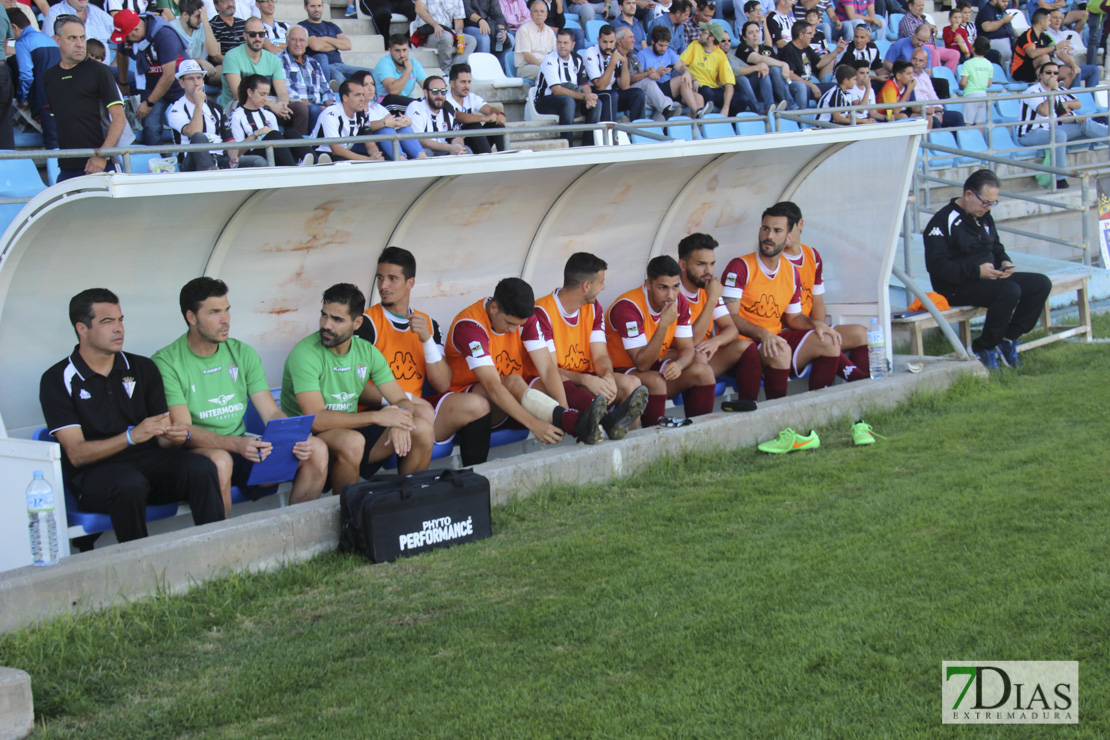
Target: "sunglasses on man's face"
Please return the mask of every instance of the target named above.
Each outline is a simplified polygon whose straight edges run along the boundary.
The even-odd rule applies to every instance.
[[[429,88],[428,91],[429,94],[438,95],[446,95],[448,91],[447,88]]]
[[[266,35],[264,31],[256,31],[252,32],[247,30],[245,33],[247,37],[252,38],[262,38]]]

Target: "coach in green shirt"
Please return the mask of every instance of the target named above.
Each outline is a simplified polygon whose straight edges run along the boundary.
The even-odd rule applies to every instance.
[[[425,470],[428,466],[434,441],[432,407],[421,399],[410,399],[395,380],[384,357],[372,344],[353,334],[362,323],[365,297],[353,284],[340,283],[324,291],[318,332],[299,341],[286,359],[282,382],[281,407],[288,414],[315,414],[313,430],[327,445],[330,454],[332,488],[337,494],[361,476],[369,477],[394,451],[399,457],[398,472],[404,474]],[[389,404],[377,411],[358,411],[359,401],[374,408],[381,406],[383,400]]]
[[[154,354],[153,359],[162,376],[171,422],[189,426],[189,436],[185,446],[212,459],[216,463],[226,513],[231,509],[230,486],[245,486],[253,464],[266,458],[273,446],[254,436],[246,436],[244,417],[248,401],[252,401],[263,422],[286,416],[278,408],[268,387],[260,357],[252,347],[229,337],[230,307],[224,281],[203,277],[192,280],[183,287],[179,295],[180,308],[188,326],[187,333]],[[300,462],[290,497],[290,504],[320,497],[326,478],[328,454],[326,444],[311,435],[308,440],[295,444],[293,452]]]

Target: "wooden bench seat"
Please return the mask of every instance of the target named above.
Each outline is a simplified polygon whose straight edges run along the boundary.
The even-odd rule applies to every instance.
[[[1077,297],[1078,323],[1071,325],[1053,325],[1048,301],[1042,311],[1041,325],[1048,335],[1019,345],[1019,351],[1025,351],[1041,345],[1071,337],[1082,335],[1089,342],[1092,338],[1092,329],[1088,287],[1089,275],[1077,273],[1049,275],[1052,282],[1051,296],[1062,294],[1075,293]],[[892,320],[892,326],[909,328],[910,334],[910,355],[924,355],[923,330],[939,327],[936,321],[929,312],[923,311],[912,315]],[[986,309],[972,306],[957,306],[941,312],[948,323],[958,324],[960,341],[967,347],[971,346],[971,320],[986,315]]]

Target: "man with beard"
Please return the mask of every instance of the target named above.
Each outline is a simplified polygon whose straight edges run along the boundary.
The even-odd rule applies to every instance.
[[[757,395],[761,378],[761,365],[758,350],[750,339],[741,338],[722,298],[723,284],[714,276],[716,239],[706,233],[693,233],[683,238],[678,245],[678,263],[681,269],[681,292],[691,308],[691,325],[695,351],[695,361],[708,364],[717,378],[734,370],[738,389],[744,383],[754,382],[754,395]],[[748,408],[755,409],[754,402]]]
[[[759,234],[759,251],[729,261],[725,269],[723,281],[723,297],[740,337],[756,342],[763,367],[764,392],[768,400],[785,397],[790,371],[799,376],[812,364],[808,387],[812,390],[831,386],[835,380],[841,349],[841,337],[822,321],[811,319],[802,312],[801,281],[797,271],[781,253],[790,245],[797,219],[790,210],[776,204],[763,212]],[[755,400],[759,384],[750,383],[737,389],[741,399]]]
[[[291,416],[314,414],[313,432],[329,447],[331,488],[338,493],[361,477],[370,477],[390,455],[397,453],[399,474],[419,472],[428,468],[434,440],[432,408],[420,399],[409,400],[394,378],[384,357],[372,344],[354,334],[363,321],[365,299],[361,291],[353,284],[339,283],[324,291],[318,332],[306,337],[296,344],[285,361],[282,381],[281,410]],[[359,402],[378,404],[383,398],[389,405],[374,411],[358,411]]]
[[[604,328],[603,311],[596,298],[605,288],[606,262],[589,253],[579,252],[571,255],[564,268],[563,287],[536,301],[535,317],[543,336],[548,337],[548,347],[561,377],[569,404],[584,414],[598,397],[604,397],[607,405],[612,407],[601,420],[601,426],[610,439],[622,439],[643,413],[648,401],[648,392],[637,379],[629,375],[615,373],[608,352]]]
[[[433,428],[437,443],[446,443],[457,438],[463,467],[485,462],[489,452],[491,419],[488,401],[477,394],[450,392],[452,374],[444,356],[443,341],[438,323],[427,315],[410,307],[411,292],[415,284],[416,260],[410,251],[397,247],[387,247],[378,258],[376,284],[380,302],[367,310],[356,334],[375,346],[385,357],[397,382],[409,398],[421,398],[425,392],[432,394],[425,399],[434,410]]]
[[[625,54],[617,50],[617,37],[612,26],[606,24],[599,30],[597,44],[587,49],[584,56],[586,74],[590,81],[591,87],[600,97],[609,97],[608,109],[615,119],[617,112],[626,112],[631,120],[643,119],[645,108],[645,95],[643,90],[632,87],[631,67]],[[603,112],[603,119],[607,115]]]
[[[291,125],[302,137],[308,133],[308,105],[303,101],[290,102],[288,91],[285,84],[285,72],[279,57],[263,48],[265,31],[261,21],[257,17],[246,21],[244,35],[245,43],[229,51],[224,58],[222,69],[222,88],[219,103],[225,107],[233,100],[239,99],[239,87],[242,80],[253,74],[259,74],[271,81],[274,100],[266,102],[266,107],[282,122]]]
[[[363,135],[368,122],[364,87],[352,81],[346,81],[339,85],[340,101],[324,110],[319,117],[311,138],[343,138]],[[322,163],[330,162],[332,158],[354,161],[385,161],[381,151],[374,142],[367,143],[322,144],[316,148],[319,153],[318,161]]]
[[[577,113],[583,115],[587,124],[611,119],[604,117],[604,107],[599,97],[591,88],[583,60],[573,52],[574,38],[569,29],[563,28],[557,34],[556,49],[545,56],[540,67],[534,108],[540,113],[557,115],[559,126],[571,126]],[[582,133],[582,145],[590,145],[593,141],[593,134],[588,131]],[[568,132],[562,135],[569,148],[574,142],[574,133]]]
[[[186,448],[211,459],[217,468],[226,517],[230,515],[232,486],[246,486],[253,464],[265,460],[272,450],[272,445],[257,437],[246,435],[245,418],[247,400],[251,401],[263,422],[286,417],[278,408],[269,389],[260,357],[251,346],[229,337],[231,315],[227,284],[217,278],[201,277],[190,281],[180,290],[179,303],[188,331],[171,344],[157,351],[152,358],[161,373],[171,422],[187,429]],[[327,471],[327,447],[319,438],[309,436],[307,440],[294,444],[293,453],[300,462],[290,496],[290,504],[313,500],[321,495]]]
[[[487,103],[481,96],[471,92],[472,78],[472,70],[468,64],[456,64],[450,69],[450,93],[447,101],[455,112],[456,129],[464,130],[487,129],[503,129],[507,121],[504,113]],[[491,134],[486,136],[472,136],[465,139],[466,144],[475,154],[490,153],[495,145],[499,153],[506,150],[506,136],[502,134]]]
[[[406,107],[405,114],[411,121],[412,130],[416,133],[450,132],[454,127],[454,117],[452,109],[445,105],[449,89],[443,78],[438,76],[429,76],[423,81],[424,98],[415,100]],[[450,139],[444,138],[423,138],[419,141],[429,156],[459,155],[470,153],[463,137],[455,137]]]

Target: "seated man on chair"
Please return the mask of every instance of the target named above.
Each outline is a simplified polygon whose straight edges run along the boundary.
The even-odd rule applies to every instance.
[[[246,487],[254,463],[265,460],[273,446],[257,437],[246,435],[245,418],[247,401],[252,402],[264,423],[286,416],[278,408],[268,387],[260,357],[251,346],[229,337],[231,315],[227,284],[220,280],[202,277],[190,281],[180,290],[179,301],[181,310],[188,327],[187,332],[171,344],[157,351],[152,358],[161,373],[171,422],[187,429],[185,447],[212,460],[216,465],[226,514],[231,515],[231,486]],[[307,440],[294,444],[293,453],[300,462],[288,503],[294,504],[319,498],[326,478],[328,454],[326,444],[310,435]]]
[[[374,346],[354,334],[362,322],[365,299],[361,291],[352,284],[340,283],[324,291],[318,331],[297,343],[286,358],[282,377],[281,410],[291,416],[314,414],[313,432],[327,445],[329,451],[331,488],[337,494],[361,477],[370,477],[393,453],[398,456],[399,474],[419,472],[428,468],[434,440],[432,408],[420,398],[409,399],[394,378],[386,360]],[[358,411],[359,402],[380,403],[382,398],[390,404],[378,411]]]
[[[661,254],[647,264],[647,275],[643,284],[621,295],[608,309],[605,324],[609,354],[617,372],[631,374],[648,388],[649,398],[641,421],[644,427],[658,425],[663,418],[666,400],[684,392],[686,418],[712,413],[714,405],[716,380],[713,371],[705,361],[698,361],[692,332],[690,305],[682,294],[681,269],[673,258]]]
[[[795,267],[784,257],[783,252],[790,244],[798,221],[793,211],[776,204],[763,212],[759,234],[759,251],[731,260],[724,270],[723,296],[740,336],[757,343],[763,369],[764,392],[768,401],[786,396],[790,373],[800,376],[809,368],[809,390],[828,387],[834,383],[841,353],[840,336],[822,321],[809,318],[801,310],[801,280]],[[755,401],[759,384],[751,379],[738,387],[739,398]]]
[[[79,341],[72,354],[46,371],[40,381],[40,402],[47,428],[62,448],[62,462],[72,490],[82,510],[109,515],[118,541],[123,542],[147,536],[146,506],[188,501],[195,525],[224,520],[225,515],[216,467],[210,459],[180,449],[188,441],[189,429],[170,420],[160,373],[151,359],[122,351],[124,336],[123,316],[117,296],[109,290],[97,288],[83,291],[70,299],[69,316]]]

